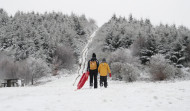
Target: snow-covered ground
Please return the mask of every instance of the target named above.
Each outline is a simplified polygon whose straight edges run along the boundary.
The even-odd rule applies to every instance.
[[[76,75],[70,75],[68,76],[62,77],[58,79],[40,86],[33,87],[5,88],[0,88],[0,111],[190,111],[190,81],[176,82],[148,82],[150,83],[142,82],[127,83],[116,81],[112,81],[108,80],[109,84],[108,88],[102,88],[98,87],[98,89],[90,89],[88,85],[89,84],[88,80],[84,87],[80,90],[75,91],[76,87],[72,85]]]

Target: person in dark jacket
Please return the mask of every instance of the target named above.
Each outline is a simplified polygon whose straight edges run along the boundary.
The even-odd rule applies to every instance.
[[[92,57],[88,62],[87,71],[89,71],[90,75],[89,73],[90,77],[90,87],[93,87],[93,79],[94,81],[94,88],[97,88],[97,78],[98,72],[99,62],[96,58],[96,54],[94,53],[93,52]]]

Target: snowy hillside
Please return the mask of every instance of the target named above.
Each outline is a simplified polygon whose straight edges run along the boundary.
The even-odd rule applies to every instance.
[[[175,67],[167,62],[164,56],[156,53],[150,56],[147,60],[151,61],[147,64],[144,64],[136,57],[131,54],[131,49],[124,43],[125,47],[112,47],[112,46],[119,46],[120,42],[118,42],[120,36],[116,36],[113,34],[128,34],[128,28],[121,32],[113,33],[106,39],[109,44],[105,44],[101,37],[105,37],[100,28],[97,32],[99,35],[95,32],[90,36],[86,38],[88,43],[85,43],[85,46],[78,44],[78,40],[71,42],[77,50],[80,58],[78,62],[79,64],[78,70],[70,74],[65,71],[57,70],[58,67],[55,65],[55,76],[50,77],[50,76],[41,79],[42,83],[35,86],[0,88],[0,111],[189,111],[190,107],[190,82],[187,77],[189,77],[189,72],[184,70],[184,74],[180,68]],[[100,62],[102,57],[106,57],[111,67],[112,74],[112,78],[108,78],[108,88],[99,87],[96,89],[89,87],[89,79],[81,90],[77,90],[77,84],[81,76],[86,70],[87,62],[93,51],[97,54]],[[58,64],[63,58],[68,61],[68,58],[59,53],[57,54],[61,56],[61,59],[55,58],[55,62]],[[38,63],[33,71],[33,75],[38,73],[36,69],[43,64]],[[127,24],[137,27],[132,23],[137,23],[132,21],[128,23],[126,20],[123,20]],[[113,22],[114,26],[118,26],[114,24],[119,20],[115,19],[114,21],[109,21],[106,25]],[[142,52],[140,48],[134,45],[136,51]],[[81,30],[78,30],[80,35],[85,33]],[[139,37],[134,36],[137,38],[141,38],[141,33],[137,34]],[[148,48],[150,44],[147,45],[148,42],[143,44]],[[56,50],[56,52],[65,52],[64,50]],[[154,78],[153,80],[150,74],[155,74]],[[74,16],[74,21],[79,19]],[[103,48],[109,48],[102,51],[101,47]],[[107,45],[111,47],[104,47],[103,45]],[[179,81],[185,78],[187,79],[183,81]],[[152,26],[149,24],[145,23],[145,25]],[[120,37],[129,37],[123,35]],[[119,27],[115,27],[114,31]],[[137,46],[140,42],[136,42]],[[109,28],[113,26],[112,25],[107,27]],[[70,52],[67,57],[70,57]],[[150,35],[150,32],[146,33]],[[77,45],[79,45],[79,50]],[[63,49],[63,47],[58,48]],[[107,34],[104,30],[105,34]],[[99,38],[95,37],[99,36]],[[188,54],[190,54],[187,50]]]
[[[159,82],[151,83],[153,82],[148,83],[142,82],[128,83],[109,81],[109,85],[107,89],[103,88],[93,89],[89,89],[88,82],[86,83],[84,87],[80,90],[75,91],[76,87],[72,85],[74,79],[76,75],[69,75],[48,83],[44,85],[35,87],[8,88],[0,88],[0,111],[172,111],[189,111],[190,107],[189,102],[190,104],[190,81],[176,82],[175,83],[171,82]]]
[[[89,81],[87,81],[84,87],[80,90],[76,90],[76,83],[73,87],[73,83],[78,74],[64,74],[63,76],[50,78],[51,82],[47,82],[46,84],[38,86],[19,87],[5,88],[0,88],[0,111],[171,111],[189,111],[190,107],[189,105],[190,101],[190,81],[176,82],[165,81],[161,82],[135,82],[127,83],[120,81],[112,81],[109,77],[108,82],[108,88],[102,88],[98,87],[98,89],[89,88]],[[88,47],[85,47],[81,61],[81,67],[79,67],[79,73],[84,72],[85,68],[85,63],[88,50]],[[94,33],[89,41],[91,41],[94,35]],[[78,78],[77,82],[80,80]]]

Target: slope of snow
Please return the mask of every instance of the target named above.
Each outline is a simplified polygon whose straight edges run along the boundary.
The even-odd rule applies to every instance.
[[[176,82],[175,83],[169,82],[161,82],[149,83],[143,82],[127,83],[115,81],[110,81],[109,79],[109,84],[108,88],[89,89],[89,80],[81,90],[75,91],[76,86],[72,86],[73,80],[76,75],[71,75],[63,77],[54,81],[41,86],[33,87],[8,88],[0,88],[0,111],[189,111],[190,107],[190,81]]]

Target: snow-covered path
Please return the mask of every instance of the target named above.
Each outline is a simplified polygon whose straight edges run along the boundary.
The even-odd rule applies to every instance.
[[[73,82],[78,74],[75,74],[71,75],[65,75],[60,78],[54,78],[54,81],[47,83],[43,85],[34,87],[4,88],[0,88],[0,111],[190,111],[190,81],[176,82],[154,82],[156,83],[150,82],[148,83],[144,82],[140,82],[128,83],[116,81],[108,81],[108,88],[90,89],[88,85],[88,80],[84,87],[80,90],[75,91],[77,85],[73,86]],[[83,51],[83,55],[81,61],[81,67],[78,73],[81,74],[85,71],[86,67],[86,58],[88,51],[88,43]],[[91,41],[94,35],[90,37],[89,43]]]
[[[79,74],[83,74],[86,70],[85,69],[87,68],[86,64],[87,66],[87,62],[86,58],[87,60],[88,49],[89,45],[92,41],[93,37],[95,36],[97,29],[89,38],[88,42],[84,48],[82,52],[82,56],[80,62],[81,62],[81,66],[79,70]]]
[[[73,85],[77,84],[75,83],[79,81],[79,77],[84,73],[86,72],[87,64],[88,61],[87,60],[88,49],[89,45],[92,41],[93,37],[95,36],[96,32],[98,29],[95,31],[94,32],[89,38],[88,42],[84,48],[82,52],[82,56],[79,61],[79,65],[80,64],[78,69],[78,73],[75,78],[76,78],[73,84]]]

